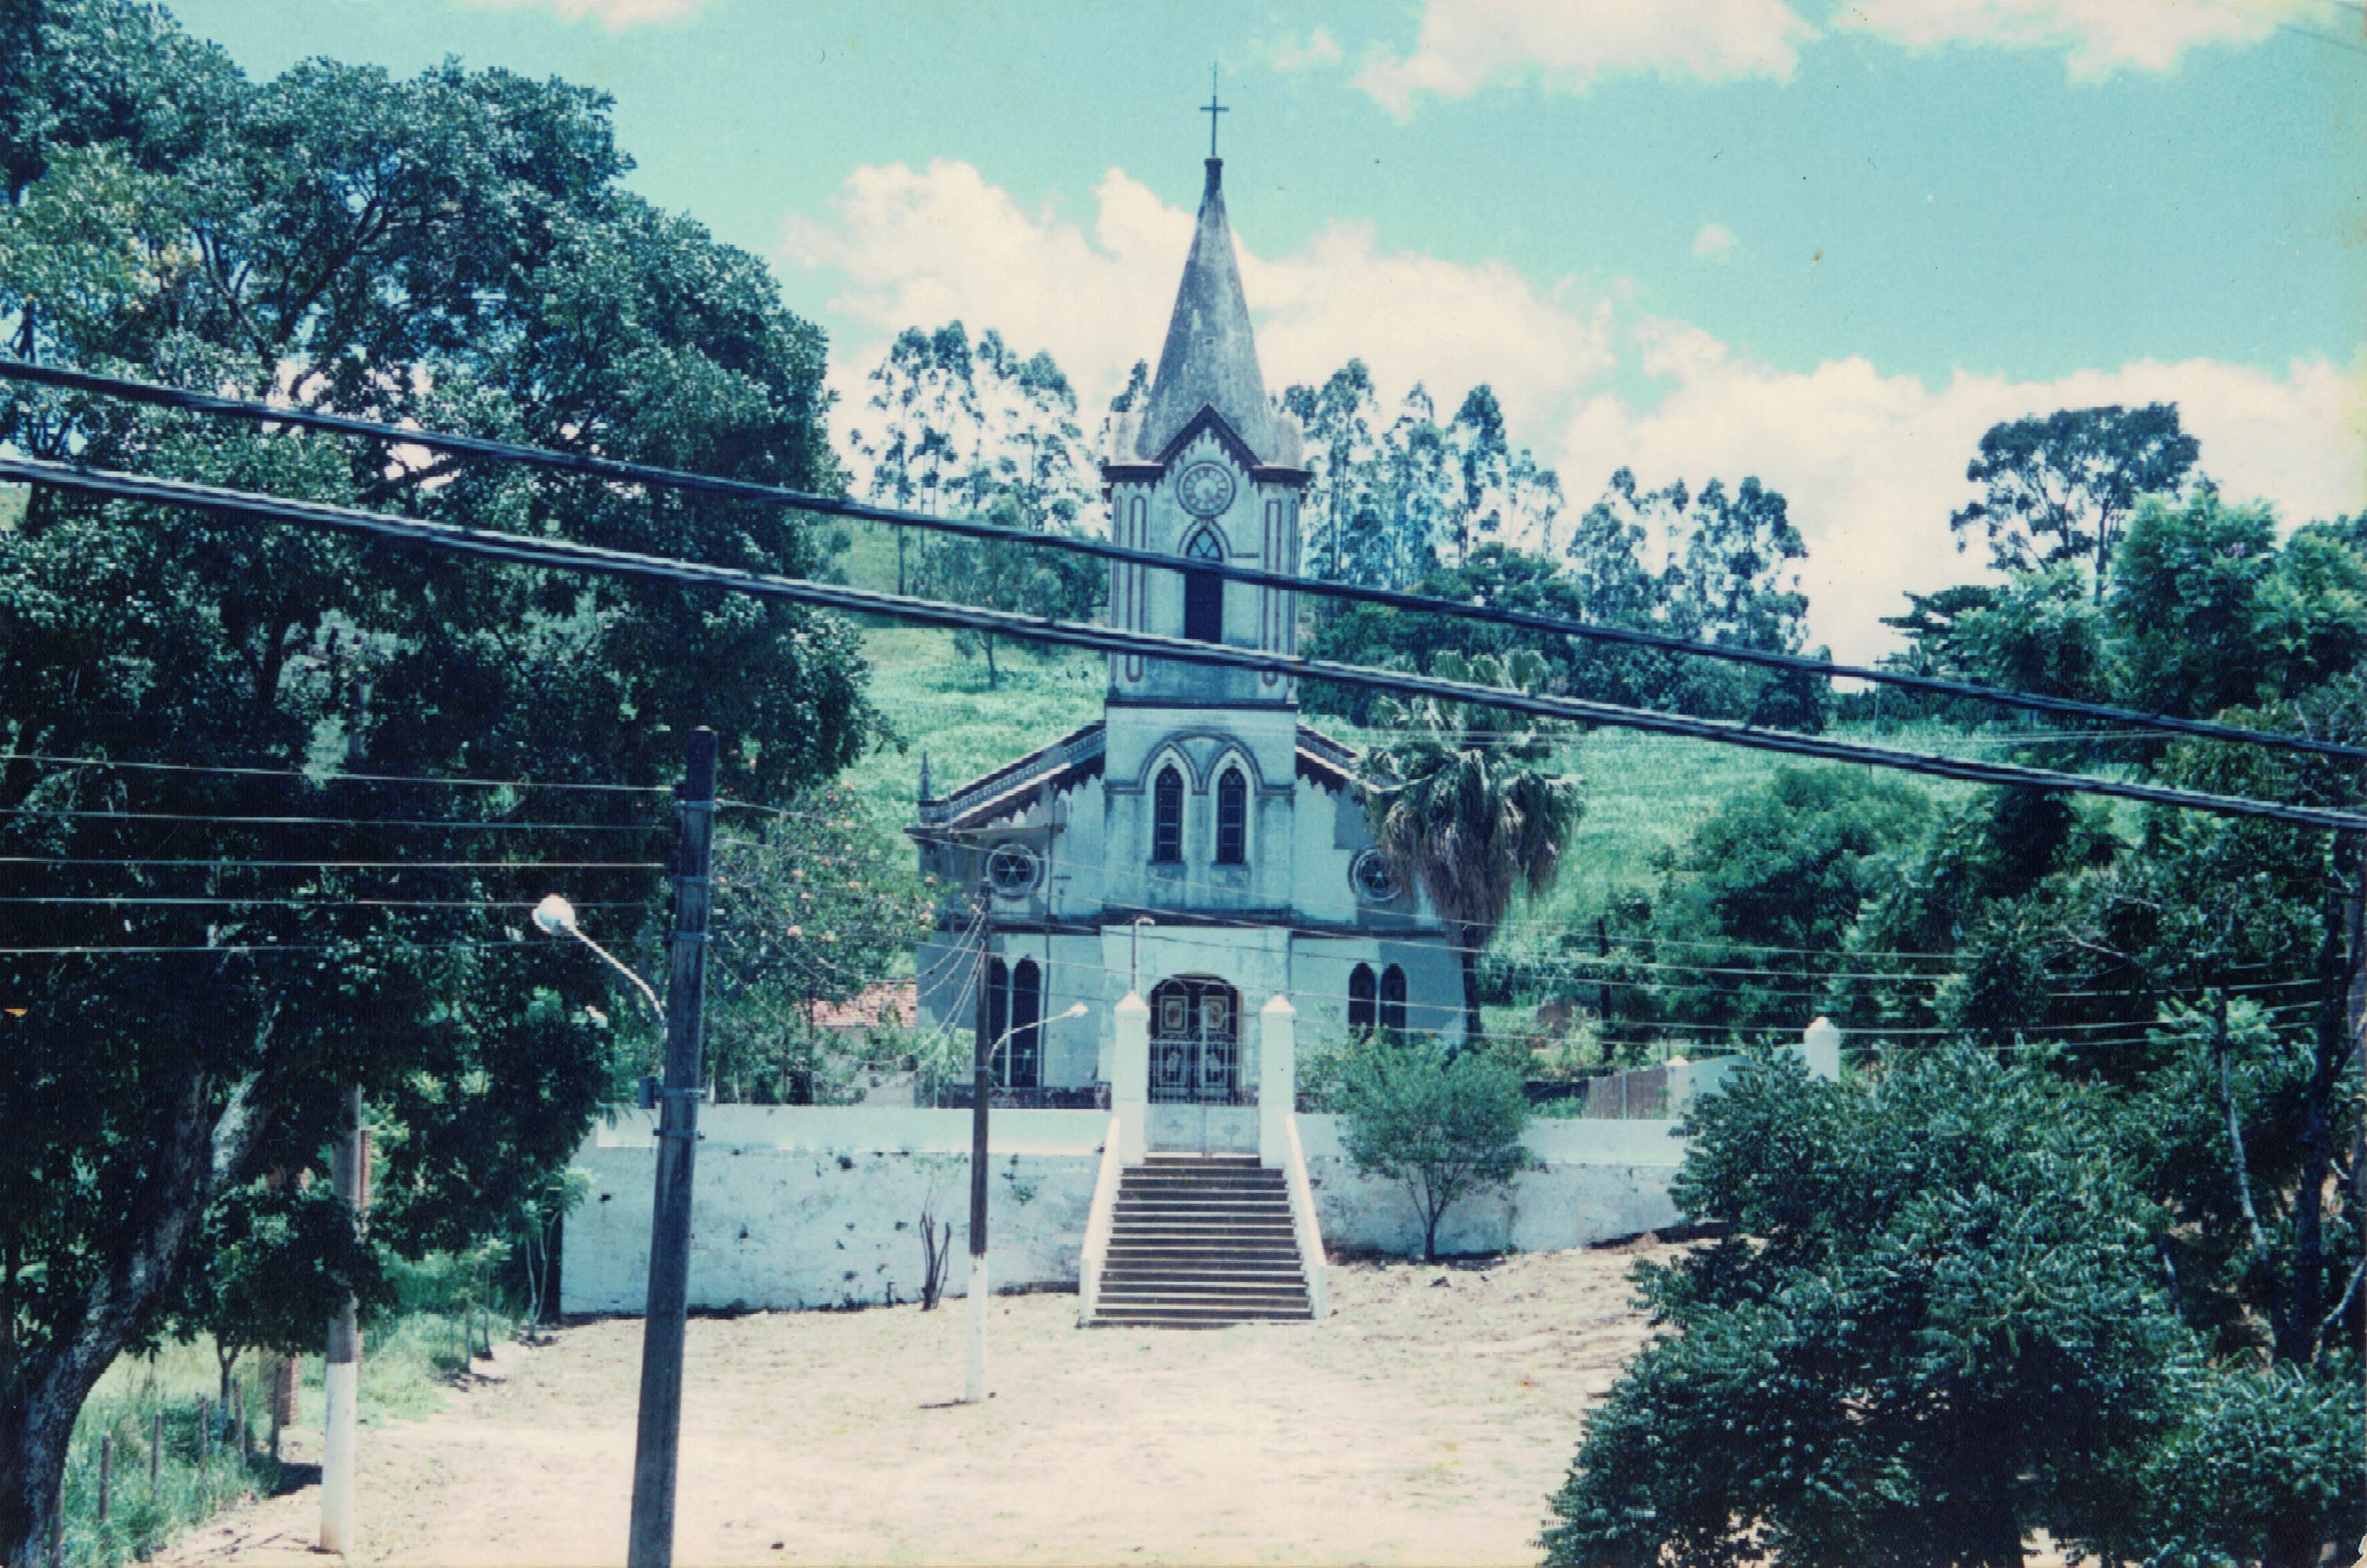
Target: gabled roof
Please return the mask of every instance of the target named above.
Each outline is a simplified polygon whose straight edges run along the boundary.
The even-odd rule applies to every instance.
[[[1104,774],[1106,728],[1098,720],[940,797],[923,797],[919,804],[919,822],[907,831],[923,839],[951,831],[980,829],[1023,812],[1048,786],[1056,794]],[[1303,724],[1297,728],[1295,752],[1296,774],[1336,792],[1353,786],[1355,753],[1352,749]]]
[[[1206,178],[1196,228],[1153,382],[1144,408],[1135,453],[1145,461],[1159,463],[1177,438],[1205,408],[1213,410],[1262,463],[1276,461],[1280,445],[1257,360],[1251,322],[1221,191],[1221,159],[1206,159]]]

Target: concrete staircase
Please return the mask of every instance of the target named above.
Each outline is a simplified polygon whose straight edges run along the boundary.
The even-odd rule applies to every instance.
[[[1090,1325],[1117,1326],[1219,1327],[1254,1321],[1311,1321],[1311,1303],[1282,1171],[1262,1168],[1255,1156],[1153,1155],[1122,1173],[1098,1300]]]

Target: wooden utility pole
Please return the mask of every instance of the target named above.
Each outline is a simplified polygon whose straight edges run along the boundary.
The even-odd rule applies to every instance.
[[[986,1344],[990,1294],[988,1213],[990,1134],[991,1063],[997,1028],[993,971],[992,887],[982,886],[980,894],[980,987],[982,1013],[975,1034],[969,1238],[969,1271],[967,1288],[965,1403],[980,1404],[986,1399]],[[1003,1011],[1009,1012],[1009,998],[1005,991]]]
[[[322,1472],[320,1544],[322,1551],[353,1555],[357,1548],[353,1519],[354,1479],[360,1337],[357,1301],[348,1293],[329,1323],[324,1373],[324,1438]],[[343,1129],[333,1148],[332,1191],[348,1206],[358,1229],[364,1207],[364,1170],[366,1159],[361,1124],[361,1091],[357,1084],[347,1090]]]
[[[713,731],[701,728],[687,738],[685,778],[678,793],[678,849],[665,1010],[666,1034],[663,1085],[659,1102],[658,1148],[628,1561],[629,1568],[670,1568],[673,1553],[697,1108],[702,1078],[703,993],[711,889],[709,872],[716,786],[717,742]]]

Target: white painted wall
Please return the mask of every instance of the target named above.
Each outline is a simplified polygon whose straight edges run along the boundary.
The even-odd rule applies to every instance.
[[[1671,1121],[1559,1119],[1533,1121],[1524,1139],[1535,1161],[1505,1190],[1467,1199],[1447,1212],[1438,1243],[1443,1253],[1565,1250],[1674,1225],[1682,1219],[1668,1193],[1685,1146]],[[1323,1235],[1331,1247],[1405,1255],[1420,1253],[1422,1236],[1417,1210],[1402,1187],[1358,1174],[1342,1151],[1339,1116],[1303,1113],[1297,1118]]]
[[[923,1269],[917,1220],[924,1202],[953,1225],[947,1296],[966,1290],[969,1112],[892,1108],[702,1106],[694,1204],[690,1301],[695,1309],[787,1310],[917,1300]],[[1527,1141],[1538,1162],[1506,1194],[1470,1200],[1451,1214],[1440,1238],[1445,1251],[1561,1250],[1676,1224],[1667,1190],[1684,1148],[1670,1122],[1574,1120],[1533,1122]],[[997,1288],[1075,1285],[1109,1113],[1096,1111],[1006,1111],[994,1112],[990,1230]],[[573,1162],[593,1182],[590,1196],[565,1222],[561,1305],[566,1314],[639,1313],[644,1304],[654,1165],[653,1114],[627,1109],[593,1129]],[[1322,1233],[1332,1248],[1414,1253],[1421,1239],[1410,1201],[1396,1187],[1357,1176],[1341,1153],[1336,1116],[1297,1117]]]

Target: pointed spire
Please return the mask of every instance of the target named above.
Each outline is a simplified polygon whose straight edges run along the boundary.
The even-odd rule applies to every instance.
[[[917,787],[917,798],[923,803],[934,799],[934,794],[928,755],[924,750],[921,757]]]
[[[1205,408],[1212,408],[1263,461],[1275,461],[1279,444],[1255,352],[1252,331],[1221,191],[1222,159],[1206,159],[1206,182],[1195,230],[1156,375],[1143,411],[1136,455],[1152,461]]]

